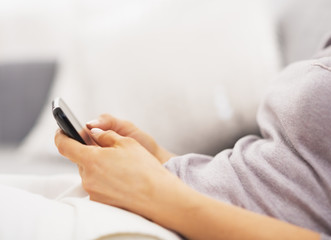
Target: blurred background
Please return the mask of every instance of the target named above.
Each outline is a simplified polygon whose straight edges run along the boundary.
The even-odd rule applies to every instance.
[[[108,113],[131,121],[154,137],[164,147],[178,154],[193,152],[213,155],[225,148],[231,147],[238,138],[246,134],[259,134],[255,117],[265,89],[281,69],[292,62],[309,58],[322,46],[324,40],[331,31],[331,1],[325,0],[210,0],[47,0],[0,0],[0,173],[25,173],[50,174],[76,171],[74,165],[60,157],[53,143],[54,132],[57,127],[51,113],[51,100],[58,95],[63,98],[82,123],[95,118],[102,113]]]

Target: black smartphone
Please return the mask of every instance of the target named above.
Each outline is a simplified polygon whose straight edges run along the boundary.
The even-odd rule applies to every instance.
[[[84,128],[73,114],[69,108],[64,101],[60,98],[55,98],[52,102],[52,109],[53,115],[58,125],[63,131],[66,135],[78,141],[83,144],[88,145],[96,145],[96,144],[91,137],[88,132],[86,127]]]

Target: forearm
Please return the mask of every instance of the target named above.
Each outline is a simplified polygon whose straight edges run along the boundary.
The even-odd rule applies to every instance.
[[[158,159],[161,164],[165,163],[166,162],[172,157],[176,156],[176,155],[168,151],[157,143],[154,138],[149,135],[141,130],[135,127],[135,131],[132,131],[128,136],[136,140],[147,150],[154,156]]]
[[[204,196],[188,187],[183,183],[174,180],[173,184],[167,184],[168,188],[164,189],[158,193],[156,200],[150,209],[150,216],[152,220],[181,234],[191,239],[220,239],[233,240],[237,239],[244,240],[252,239],[256,240],[261,239],[265,240],[282,239],[286,239],[315,240],[319,239],[319,235],[311,231],[265,216],[260,215],[231,205],[226,204]]]
[[[59,130],[56,135],[55,141],[60,153],[67,157],[79,166],[83,187],[90,194],[90,199],[129,210],[146,217],[161,225],[178,232],[191,239],[222,239],[233,240],[237,239],[246,240],[250,239],[259,240],[287,239],[314,240],[319,239],[319,235],[310,231],[235,207],[217,201],[202,195],[190,188],[164,168],[149,150],[130,137],[124,137],[113,131],[104,131],[98,129],[90,132],[100,147],[84,145],[68,137]]]

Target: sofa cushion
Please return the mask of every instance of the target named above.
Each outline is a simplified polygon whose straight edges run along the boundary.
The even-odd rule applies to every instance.
[[[268,82],[278,70],[278,58],[274,28],[264,0],[246,1],[242,0],[226,1],[166,1],[100,0],[92,2],[80,1],[74,34],[76,55],[69,60],[62,62],[60,74],[51,97],[60,96],[65,100],[82,123],[95,118],[100,114],[106,112],[118,117],[130,120],[154,137],[164,147],[178,154],[193,152],[213,154],[226,147],[231,146],[238,137],[248,133],[257,133],[257,126],[255,118],[258,104]],[[53,137],[56,125],[50,111],[50,99],[36,127],[27,139],[22,149],[38,152],[51,150],[54,154],[58,154],[54,146]]]

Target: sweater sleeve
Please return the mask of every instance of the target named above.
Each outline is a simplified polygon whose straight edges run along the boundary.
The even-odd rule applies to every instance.
[[[320,53],[317,58],[292,64],[282,72],[270,87],[260,107],[258,115],[258,122],[262,136],[247,136],[238,140],[233,149],[224,150],[214,157],[195,154],[189,154],[170,159],[165,165],[167,169],[176,175],[191,187],[200,192],[214,198],[258,213],[266,215],[328,235],[321,235],[321,240],[330,240],[331,226],[331,180],[330,176],[331,168],[331,110],[330,106],[331,98],[331,46]]]
[[[324,240],[331,240],[331,236],[323,234],[321,234],[321,238],[319,239]]]

